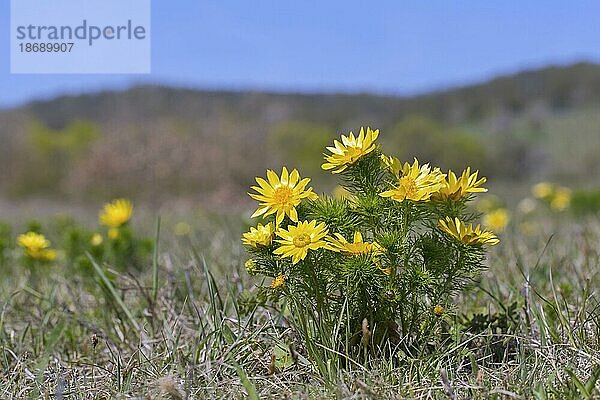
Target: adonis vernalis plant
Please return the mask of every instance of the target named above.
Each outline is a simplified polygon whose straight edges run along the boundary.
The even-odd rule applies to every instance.
[[[35,261],[45,263],[51,262],[55,260],[57,256],[56,250],[50,248],[51,244],[49,240],[43,235],[39,233],[31,231],[20,235],[17,239],[18,244],[22,248],[27,259],[31,261]]]
[[[252,217],[262,217],[262,221],[243,235],[242,240],[252,257],[245,263],[248,272],[273,278],[270,286],[263,289],[286,299],[291,311],[292,321],[313,361],[317,362],[319,348],[349,358],[362,353],[359,348],[381,349],[384,344],[402,344],[406,352],[423,348],[428,336],[444,323],[444,315],[452,311],[454,295],[482,270],[486,247],[500,242],[492,232],[472,223],[476,215],[468,211],[468,203],[478,193],[488,191],[482,186],[486,180],[468,167],[459,175],[417,161],[402,162],[397,158],[383,155],[377,141],[379,130],[361,128],[359,135],[343,135],[328,148],[322,168],[339,176],[347,195],[334,197],[316,195],[308,185],[310,178],[301,179],[298,171],[283,168],[280,175],[267,170],[267,179],[257,178],[251,197],[260,202]]]

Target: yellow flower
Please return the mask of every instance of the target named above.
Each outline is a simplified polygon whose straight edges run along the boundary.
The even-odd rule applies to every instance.
[[[540,182],[532,187],[532,193],[536,199],[547,199],[553,195],[554,191],[554,186],[552,183],[546,182]]]
[[[132,203],[126,199],[117,199],[112,202],[104,205],[103,209],[100,213],[99,218],[99,222],[102,224],[112,228],[117,228],[127,223],[131,217],[133,209]]]
[[[33,232],[27,232],[27,233],[19,235],[17,242],[24,250],[27,256],[31,257],[33,259],[43,261],[53,261],[57,256],[56,250],[50,249],[50,241],[47,240],[44,235]]]
[[[442,305],[438,304],[436,304],[433,309],[433,313],[437,316],[441,316],[445,311],[444,307]]]
[[[101,234],[97,233],[93,234],[90,240],[90,244],[95,247],[100,246],[103,242],[103,238]]]
[[[256,228],[251,226],[249,231],[243,234],[242,240],[243,244],[255,247],[259,245],[267,246],[271,244],[274,235],[275,229],[274,225],[271,222],[263,226],[263,225],[259,223]]]
[[[563,187],[558,187],[555,191],[550,201],[550,205],[553,209],[558,211],[562,211],[569,207],[571,199],[571,190],[567,188]]]
[[[332,238],[328,239],[332,249],[347,255],[357,255],[370,253],[374,255],[380,255],[386,250],[375,242],[371,243],[363,241],[362,235],[358,230],[354,234],[353,243],[349,243],[341,234],[337,233],[335,235],[336,239]]]
[[[352,165],[362,157],[371,152],[376,148],[375,141],[379,134],[379,130],[373,130],[367,126],[366,135],[363,127],[356,138],[352,132],[347,136],[341,135],[341,144],[338,140],[334,140],[334,146],[326,148],[332,153],[329,155],[325,154],[325,163],[322,164],[322,169],[327,170],[332,170],[333,174],[342,172],[348,167]]]
[[[481,229],[480,225],[477,225],[474,229],[472,224],[467,225],[457,218],[453,219],[446,217],[446,220],[439,220],[439,227],[446,233],[464,244],[471,245],[494,245],[499,243],[499,240],[492,232]]]
[[[287,230],[281,229],[275,233],[282,238],[275,240],[282,245],[275,250],[274,253],[283,257],[292,257],[292,263],[295,264],[304,259],[307,255],[309,250],[316,250],[322,248],[330,248],[324,238],[329,231],[324,223],[319,223],[315,220],[309,221],[301,221],[295,226],[289,226]]]
[[[402,166],[401,175],[397,186],[391,190],[386,191],[380,194],[383,197],[388,197],[398,201],[402,201],[406,199],[414,201],[422,201],[429,200],[432,195],[440,190],[444,185],[445,174],[442,174],[438,167],[432,170],[428,164],[420,166],[416,158],[412,165],[406,163]]]
[[[46,239],[44,235],[33,232],[29,232],[20,235],[17,240],[19,245],[26,250],[36,252],[49,247],[51,243]]]
[[[317,195],[312,190],[312,188],[305,189],[311,178],[301,179],[299,173],[295,168],[290,174],[285,166],[282,170],[281,177],[271,170],[267,170],[267,180],[257,177],[256,180],[259,186],[251,186],[258,193],[248,193],[252,198],[259,201],[259,208],[255,211],[251,217],[256,217],[262,215],[265,217],[276,213],[276,224],[278,227],[286,215],[294,222],[298,221],[297,211],[295,207],[300,204],[301,200],[306,198],[311,199],[316,199]]]
[[[435,198],[443,200],[448,199],[458,200],[467,196],[473,193],[478,193],[487,192],[487,188],[479,187],[486,182],[486,178],[482,177],[478,179],[479,170],[471,174],[470,166],[467,169],[462,172],[461,176],[457,178],[454,172],[450,170],[445,181],[445,186],[440,189],[439,192],[434,195]]]
[[[504,208],[499,208],[484,215],[483,220],[483,224],[488,227],[495,231],[500,232],[504,231],[510,220],[510,216],[508,211]]]
[[[281,274],[279,274],[276,278],[275,277],[271,283],[271,288],[276,289],[283,288],[281,287],[285,286],[285,277]]]

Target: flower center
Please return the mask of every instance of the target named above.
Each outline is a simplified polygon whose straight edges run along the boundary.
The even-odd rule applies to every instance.
[[[310,235],[306,234],[301,234],[299,235],[293,239],[293,243],[296,247],[301,248],[306,246],[310,244],[311,243],[311,239]]]
[[[275,203],[279,205],[286,205],[288,204],[293,193],[292,189],[288,186],[280,186],[274,190],[273,198]]]
[[[416,195],[418,190],[414,179],[408,176],[407,176],[400,179],[400,182],[402,185],[406,194],[406,197],[412,197]]]

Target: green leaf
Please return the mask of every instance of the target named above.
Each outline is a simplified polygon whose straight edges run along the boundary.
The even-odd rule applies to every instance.
[[[237,373],[243,385],[247,392],[247,399],[252,400],[260,400],[260,398],[253,383],[250,380],[244,371],[239,365],[235,365]]]
[[[590,378],[586,381],[585,388],[590,395],[590,396],[594,393],[596,383],[600,377],[600,365],[596,365],[592,371]]]
[[[584,385],[570,369],[565,369],[565,371],[569,376],[571,379],[571,381],[576,387],[582,396],[586,399],[591,399],[591,396],[587,389]]]
[[[279,342],[275,345],[274,350],[275,358],[275,365],[279,370],[283,370],[293,365],[294,361],[291,353],[288,346],[283,343]]]

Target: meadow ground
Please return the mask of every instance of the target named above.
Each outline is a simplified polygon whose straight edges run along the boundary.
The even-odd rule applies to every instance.
[[[559,215],[546,215],[531,222],[524,232],[516,222],[501,236],[502,243],[490,250],[487,272],[455,301],[456,307],[445,315],[450,331],[430,333],[431,350],[409,355],[397,349],[379,357],[370,356],[340,369],[332,365],[327,377],[317,371],[288,323],[285,306],[253,307],[249,294],[267,283],[247,275],[243,264],[247,257],[238,238],[245,227],[241,218],[227,217],[190,218],[191,230],[173,231],[171,221],[163,219],[157,253],[136,272],[118,272],[109,265],[92,265],[78,270],[57,264],[41,266],[34,280],[29,270],[13,258],[4,261],[0,292],[1,398],[112,399],[296,398],[485,399],[543,399],[600,398],[600,305],[599,301],[600,221],[597,217],[578,220]]]

